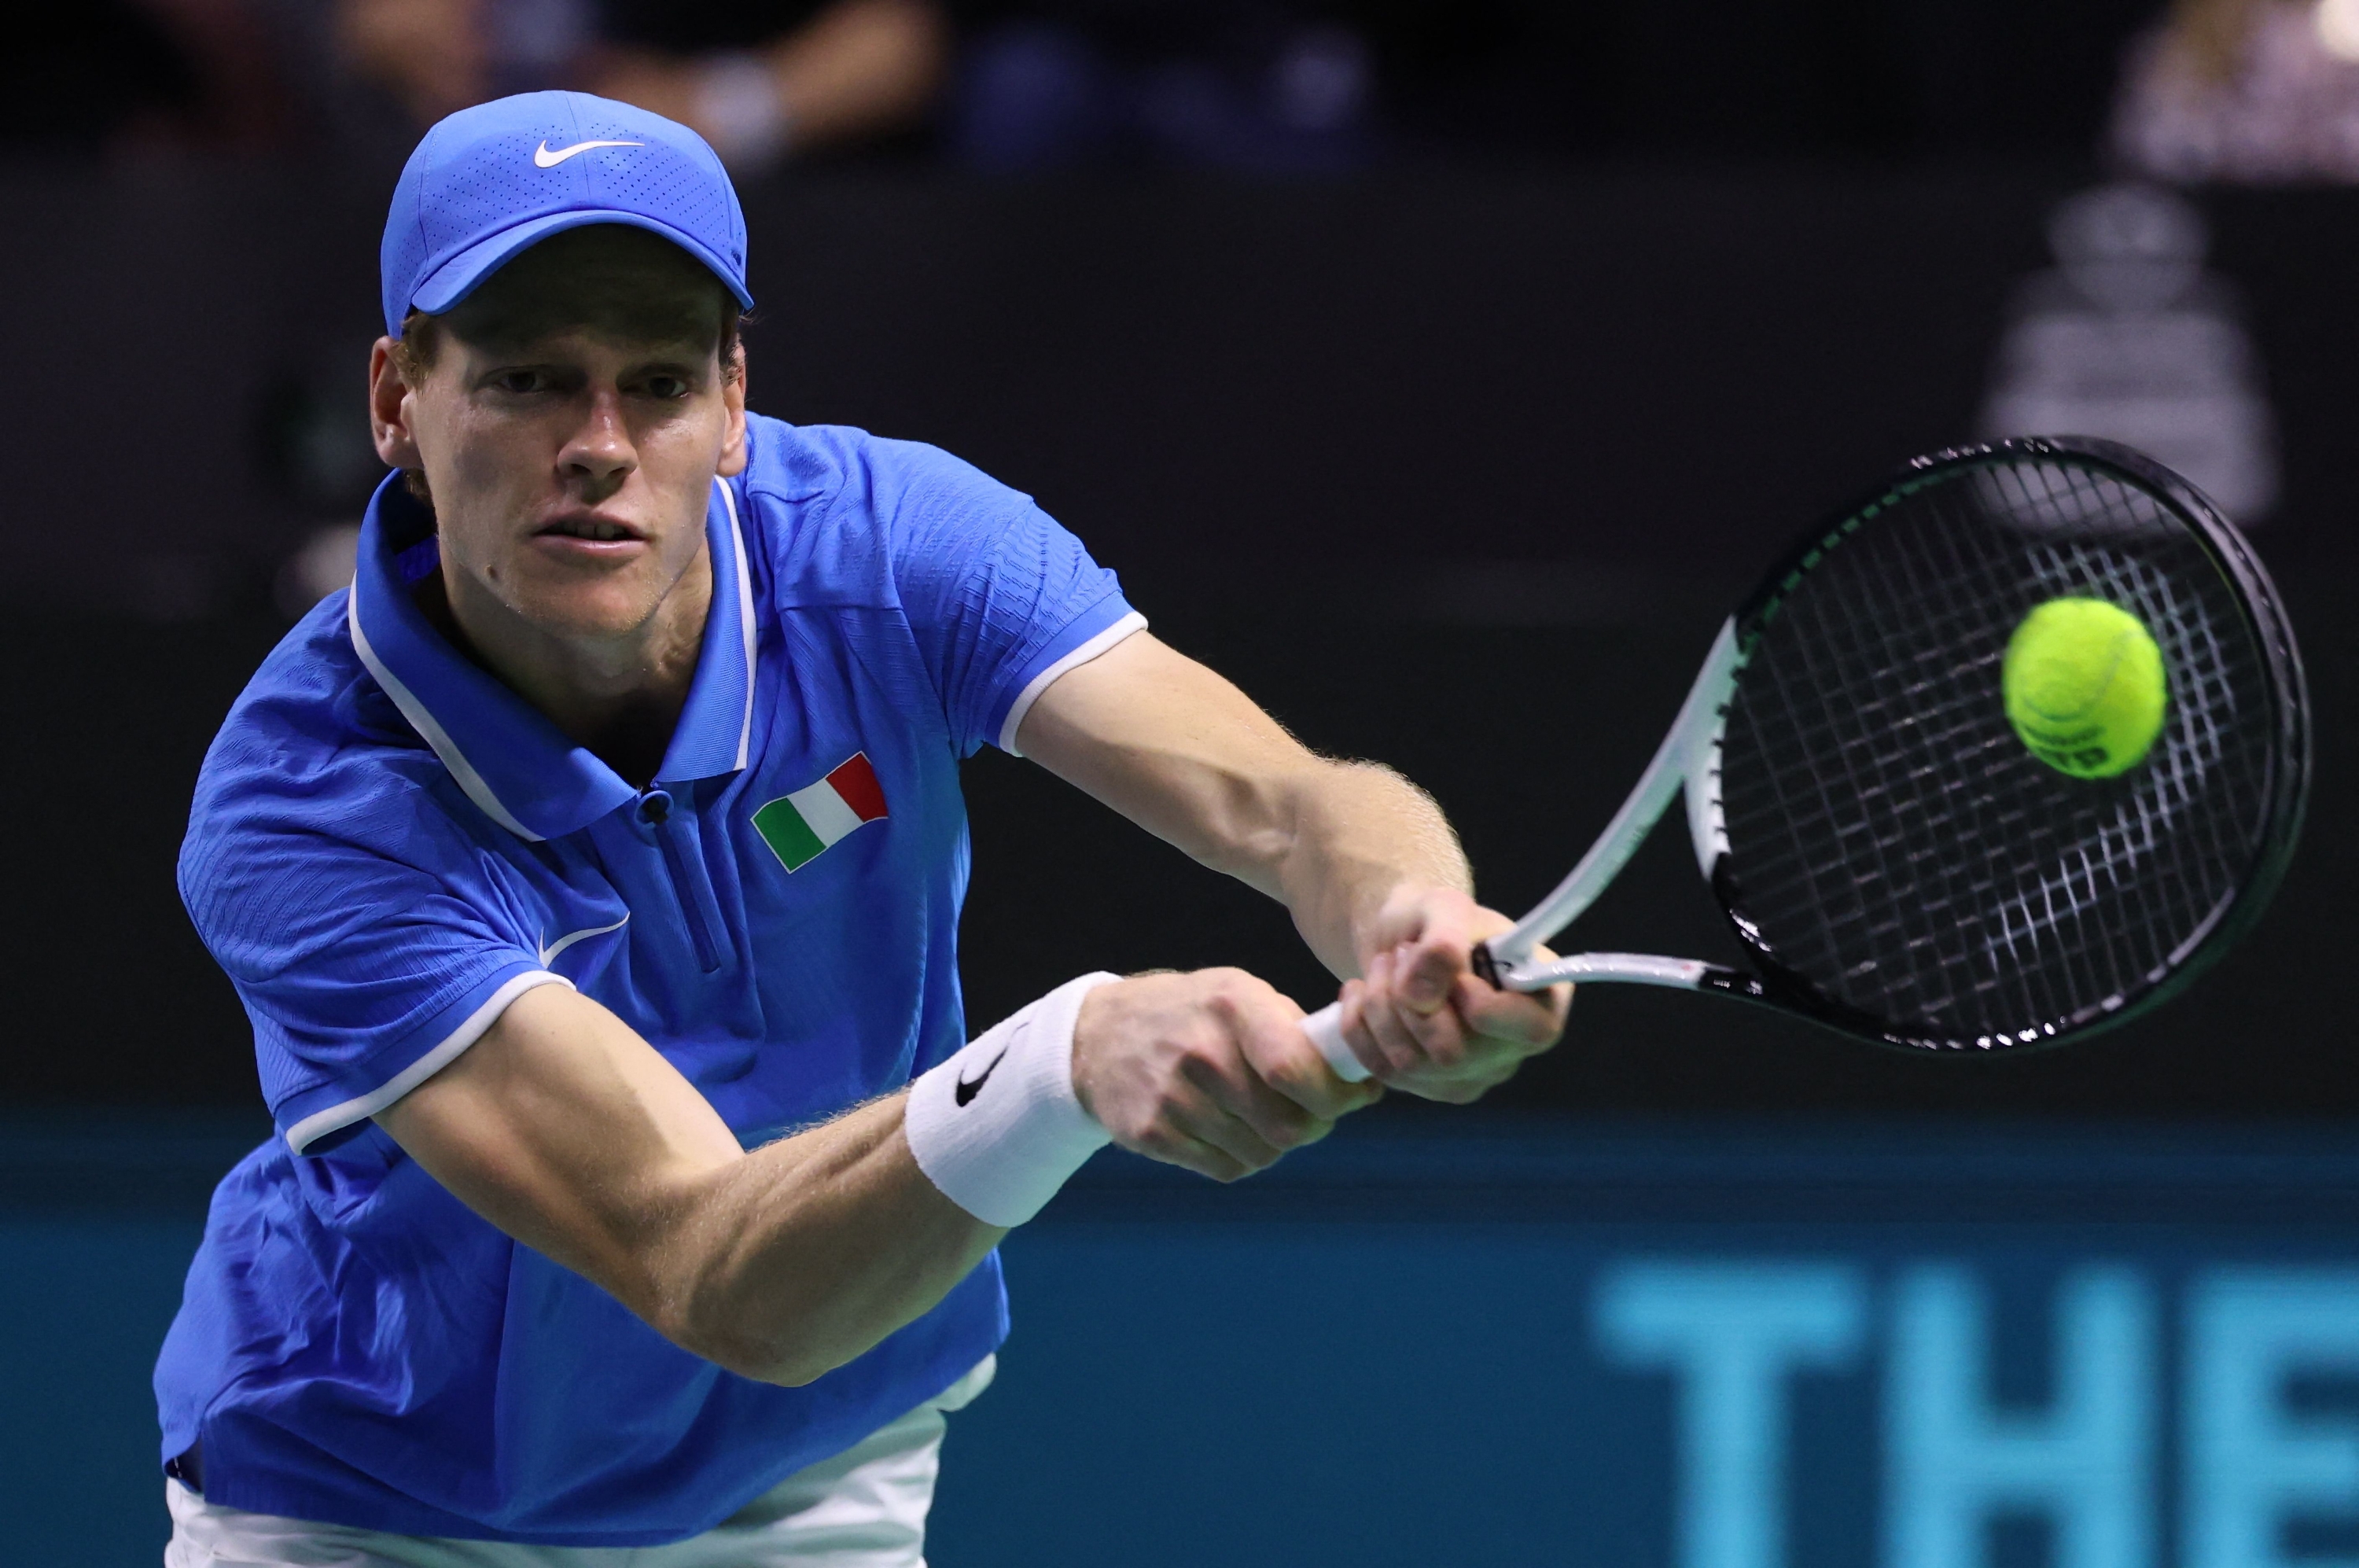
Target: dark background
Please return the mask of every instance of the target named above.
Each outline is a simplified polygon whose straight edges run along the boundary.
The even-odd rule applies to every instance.
[[[1045,22],[1085,28],[1140,54],[1215,52],[1254,34],[1337,22],[1364,37],[1375,58],[1384,158],[1544,162],[1597,153],[1743,158],[1770,152],[1875,158],[2082,155],[2097,141],[2124,42],[2160,16],[2149,0],[1716,0],[1707,7],[1576,5],[1559,0],[957,0],[948,9],[968,38],[1006,25]],[[269,38],[270,6],[214,6],[211,26],[190,26],[208,6],[90,0],[27,10],[0,49],[0,137],[40,156],[69,156],[108,135],[244,147],[281,147],[300,138],[305,82],[271,82],[268,60],[234,64]],[[625,36],[677,49],[744,45],[801,21],[821,7],[811,0],[603,0],[594,8]],[[849,156],[858,161],[921,159],[937,150],[934,128]]]
[[[1909,455],[1971,438],[2010,294],[2049,258],[2041,228],[2056,201],[2109,174],[2099,151],[2125,48],[2158,13],[2141,0],[1739,0],[1687,9],[1499,0],[1195,5],[1157,0],[977,0],[956,8],[962,38],[1042,18],[1177,49],[1245,26],[1342,18],[1375,50],[1375,128],[1351,169],[1320,177],[1132,164],[996,180],[961,166],[939,126],[745,181],[756,293],[752,402],[764,412],[934,441],[1036,495],[1116,569],[1161,636],[1229,674],[1317,747],[1388,760],[1433,790],[1461,826],[1490,902],[1520,909],[1588,843],[1647,757],[1726,605],[1789,536]],[[226,704],[288,622],[273,577],[311,529],[355,516],[378,474],[360,415],[387,147],[317,137],[223,52],[145,0],[44,11],[0,52],[0,976],[9,987],[0,1103],[252,1105],[245,1023],[179,911],[170,873],[195,769]],[[1695,998],[1594,987],[1564,1045],[1500,1095],[1525,1108],[2338,1116],[2359,1107],[2336,984],[2359,845],[2348,825],[2358,451],[2350,438],[2359,201],[2339,190],[2195,192],[2213,233],[2212,265],[2244,297],[2283,439],[2284,499],[2256,539],[2290,599],[2319,706],[2318,806],[2276,909],[2245,947],[2174,1008],[2068,1052],[1996,1062],[1914,1060]],[[987,754],[968,769],[978,868],[963,942],[972,1013],[987,1020],[1081,967],[1242,964],[1315,1007],[1331,990],[1272,905],[1202,872],[1025,765]],[[1593,945],[1716,955],[1729,946],[1674,834],[1657,841],[1577,934]]]
[[[2044,260],[2043,217],[2090,172],[2068,158],[1999,163],[1470,166],[1336,182],[1079,180],[988,185],[909,170],[811,174],[752,190],[756,408],[934,441],[1034,494],[1118,570],[1163,637],[1229,674],[1318,747],[1390,761],[1434,790],[1462,827],[1489,900],[1516,909],[1542,892],[1602,824],[1653,747],[1726,604],[1787,538],[1912,453],[1969,438],[2009,289]],[[375,476],[366,455],[345,479],[315,449],[352,436],[372,311],[375,203],[283,169],[186,167],[165,190],[147,172],[0,171],[0,201],[39,219],[0,238],[15,375],[0,396],[11,539],[0,795],[0,945],[13,997],[0,1094],[26,1102],[252,1103],[245,1021],[179,910],[170,873],[195,767],[228,702],[286,623],[266,591],[277,558]],[[2256,538],[2290,599],[2319,704],[2319,804],[2285,892],[2247,945],[2173,1009],[2068,1052],[1999,1062],[1915,1060],[1693,997],[1593,988],[1566,1045],[1502,1094],[1510,1105],[1558,1108],[2343,1116],[2355,1107],[2336,981],[2358,844],[2347,824],[2354,633],[2346,606],[2359,457],[2344,432],[2359,311],[2346,286],[2359,210],[2339,191],[2212,194],[2216,267],[2245,290],[2283,430],[2286,499]],[[1080,968],[1242,964],[1314,1006],[1331,993],[1272,905],[1197,869],[1027,766],[988,755],[969,768],[978,865],[964,946],[973,1017],[987,1020]],[[1717,955],[1729,945],[1674,833],[1657,842],[1578,934],[1595,946]]]
[[[743,182],[753,240],[755,407],[935,441],[1035,495],[1119,572],[1161,636],[1229,674],[1318,747],[1387,760],[1434,790],[1462,829],[1488,899],[1514,910],[1544,892],[1623,799],[1732,600],[1789,538],[1910,455],[1972,438],[2016,292],[2050,257],[2043,226],[2060,201],[2120,174],[2100,151],[2125,50],[2163,0],[1726,0],[1686,7],[1515,0],[959,0],[959,45],[1039,20],[1196,48],[1234,21],[1346,22],[1376,51],[1367,131],[1320,174],[1116,151],[1059,174],[989,177],[957,150],[953,104],[923,127]],[[935,1524],[945,1563],[1226,1560],[1669,1562],[1672,1510],[1692,1470],[1672,1378],[1598,1359],[1594,1293],[1619,1260],[1719,1260],[1739,1312],[1752,1265],[1854,1267],[1878,1294],[1920,1262],[1962,1267],[1989,1295],[1992,1399],[2027,1421],[2063,1373],[2054,1288],[2083,1267],[2129,1268],[2167,1314],[2155,1393],[2158,1532],[2170,1541],[2195,1368],[2175,1345],[2215,1270],[2278,1269],[2313,1301],[2312,1345],[2342,1343],[2359,1184],[2344,991],[2359,838],[2353,826],[2359,329],[2359,195],[2343,189],[2201,190],[2215,271],[2243,301],[2282,441],[2283,497],[2254,538],[2289,601],[2317,703],[2318,775],[2309,833],[2270,914],[2237,952],[2165,1012],[2062,1052],[1992,1061],[1914,1059],[1700,997],[1600,985],[1582,995],[1566,1043],[1477,1111],[1395,1104],[1234,1190],[1107,1152],[1007,1248],[1017,1319],[999,1388],[956,1421]],[[253,667],[287,628],[281,564],[321,526],[353,522],[379,474],[362,420],[379,224],[415,125],[341,103],[350,78],[271,54],[260,22],[365,0],[90,0],[11,17],[0,64],[0,1478],[12,1559],[77,1568],[153,1562],[162,1534],[148,1374],[218,1174],[266,1133],[244,1017],[180,911],[172,868],[202,749]],[[1273,905],[1199,869],[1026,764],[986,753],[967,772],[977,861],[963,967],[978,1024],[1084,968],[1243,964],[1315,1007],[1332,994]],[[1842,1375],[1798,1380],[1794,1560],[1864,1564],[1878,1512],[1880,1344]],[[1571,934],[1585,945],[1717,956],[1731,949],[1674,826]],[[809,0],[610,0],[680,27],[787,25]],[[2303,1367],[2284,1392],[2305,1441],[2349,1412],[2347,1367]],[[1994,1563],[2060,1561],[2035,1514],[1995,1520]]]

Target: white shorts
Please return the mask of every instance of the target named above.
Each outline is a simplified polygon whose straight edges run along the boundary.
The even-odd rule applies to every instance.
[[[989,1386],[996,1360],[988,1356],[947,1390],[842,1454],[797,1472],[716,1528],[682,1541],[650,1547],[575,1548],[399,1535],[246,1512],[210,1503],[175,1479],[165,1483],[174,1530],[164,1554],[165,1568],[922,1568],[925,1525],[938,1472],[945,1412],[962,1408]]]

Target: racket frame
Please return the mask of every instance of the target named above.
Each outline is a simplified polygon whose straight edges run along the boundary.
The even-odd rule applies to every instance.
[[[1475,971],[1503,988],[1531,992],[1567,981],[1638,984],[1715,992],[1774,1006],[1870,1041],[1915,1050],[2008,1050],[2048,1045],[2116,1027],[2176,996],[2257,920],[2288,866],[2308,801],[2311,746],[2306,678],[2274,583],[2248,543],[2191,484],[2130,448],[2093,437],[2013,438],[1922,456],[1793,547],[1722,626],[1675,720],[1632,792],[1589,851],[1551,893],[1509,931],[1475,950]],[[2104,472],[2163,499],[2231,583],[2267,671],[2274,735],[2266,794],[2269,814],[2235,890],[2142,983],[2073,1017],[1997,1036],[1958,1038],[1928,1024],[1886,1019],[1847,1006],[1782,964],[1745,909],[1721,806],[1721,749],[1736,679],[1777,607],[1821,559],[1841,546],[1887,504],[1962,468],[2044,457]],[[1675,792],[1683,792],[1697,863],[1755,969],[1653,955],[1597,953],[1532,962],[1532,951],[1587,911],[1656,826]]]

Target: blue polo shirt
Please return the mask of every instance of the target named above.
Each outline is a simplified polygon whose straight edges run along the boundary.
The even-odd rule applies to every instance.
[[[472,1045],[515,996],[538,985],[570,985],[619,1015],[697,1086],[749,1147],[902,1084],[965,1040],[954,942],[970,859],[957,766],[987,741],[1009,748],[1026,708],[1051,680],[1143,626],[1107,572],[1028,500],[933,448],[753,417],[747,472],[714,486],[706,522],[714,594],[688,702],[654,783],[637,789],[446,643],[414,604],[409,586],[437,568],[430,518],[390,479],[370,506],[353,588],[323,601],[271,654],[233,709],[202,768],[179,869],[185,905],[251,1016],[263,1087],[279,1131],[222,1181],[156,1377],[167,1458],[201,1441],[205,1496],[231,1508],[413,1534],[587,1547],[661,1543],[708,1530],[791,1472],[838,1452],[945,1388],[1000,1343],[1007,1317],[995,1255],[929,1312],[855,1361],[799,1389],[745,1380],[669,1345],[599,1288],[509,1239],[440,1188],[368,1119]]]

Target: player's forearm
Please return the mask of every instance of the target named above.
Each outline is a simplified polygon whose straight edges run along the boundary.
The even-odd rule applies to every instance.
[[[703,1095],[613,1014],[562,986],[527,991],[473,1048],[377,1116],[408,1153],[462,1202],[513,1237],[599,1284],[673,1342],[743,1374],[777,1382],[803,1382],[849,1360],[936,1303],[1003,1235],[944,1197],[911,1157],[903,1130],[904,1094],[874,1102],[822,1126],[747,1153]]]
[[[1388,894],[1407,882],[1471,890],[1470,874],[1452,831],[1430,798],[1387,768],[1325,759],[1308,750],[1222,677],[1142,633],[1063,676],[1036,701],[1018,735],[1024,753],[1206,866],[1228,873],[1286,903],[1313,951],[1341,976],[1357,974],[1361,934]]]
[[[1282,745],[1243,756],[1192,755],[1179,748],[1131,759],[1137,776],[1154,779],[1152,789],[1134,789],[1122,809],[1202,864],[1236,877],[1286,905],[1312,951],[1340,977],[1357,975],[1364,931],[1387,897],[1404,883],[1472,890],[1471,872],[1452,829],[1431,797],[1395,771],[1379,764],[1321,758],[1286,737]]]
[[[705,1177],[648,1239],[648,1296],[642,1314],[678,1343],[742,1375],[776,1383],[802,1384],[856,1357],[938,1303],[1006,1233],[973,1217],[942,1194],[917,1165],[902,1131],[904,1096],[897,1094],[802,1135],[765,1147]]]
[[[1361,935],[1392,890],[1408,883],[1472,890],[1472,873],[1453,831],[1432,798],[1391,769],[1370,763],[1329,763],[1293,780],[1286,812],[1288,830],[1277,841],[1281,848],[1267,868],[1266,888],[1286,903],[1307,943],[1335,975],[1347,977],[1359,973]]]
[[[696,1204],[678,1209],[663,1275],[686,1292],[662,1304],[678,1337],[716,1360],[771,1381],[799,1383],[846,1362],[932,1306],[1012,1227],[1031,1219],[1111,1135],[1080,1094],[1075,1066],[1087,1004],[1118,977],[1100,972],[1076,977],[1008,1016],[915,1080],[905,1093],[864,1107],[828,1126],[741,1158]],[[1172,1031],[1153,1028],[1154,1013],[1117,1007],[1094,1012],[1093,1057],[1138,1055],[1142,1030],[1153,1040]],[[1299,1140],[1325,1097],[1281,1107],[1273,1090],[1255,1105],[1277,1149]],[[1215,984],[1201,1001],[1221,1002],[1224,1041],[1232,1044],[1255,1002],[1245,988]],[[1215,1116],[1202,1135],[1217,1144],[1227,1124]],[[1177,1092],[1168,1080],[1150,1095],[1158,1105]],[[1271,1071],[1286,1079],[1282,1038]],[[1203,1023],[1201,1005],[1187,1017]]]

